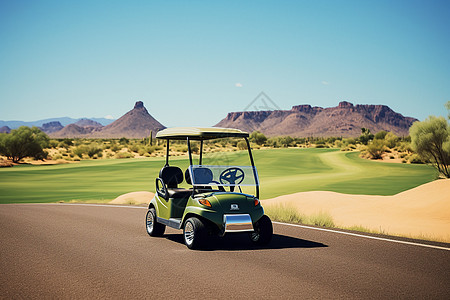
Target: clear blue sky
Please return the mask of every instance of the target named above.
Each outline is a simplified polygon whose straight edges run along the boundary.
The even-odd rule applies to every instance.
[[[450,99],[450,1],[364,1],[110,1],[42,1],[0,0],[0,120],[20,120],[29,121],[53,117],[102,117],[109,115],[118,118],[133,107],[135,101],[142,100],[151,114],[166,126],[213,125],[232,111],[242,111],[262,90],[283,110],[302,103],[325,107],[336,106],[341,99],[357,104],[385,104],[404,115],[423,119],[430,115],[447,115],[443,104]]]

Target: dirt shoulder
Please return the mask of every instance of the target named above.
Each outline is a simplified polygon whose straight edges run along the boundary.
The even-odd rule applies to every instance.
[[[440,179],[392,196],[352,195],[321,191],[304,192],[281,196],[275,198],[261,201],[264,206],[281,205],[292,207],[302,214],[311,215],[323,212],[330,214],[336,225],[345,228],[359,226],[382,233],[450,242],[450,179]]]

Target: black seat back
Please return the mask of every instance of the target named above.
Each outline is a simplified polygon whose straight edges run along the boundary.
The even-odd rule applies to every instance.
[[[167,188],[177,188],[178,184],[182,183],[183,181],[183,174],[182,170],[178,167],[174,166],[164,166],[160,171],[159,176],[167,186]]]
[[[207,168],[196,168],[192,171],[194,171],[194,175],[196,179],[197,183],[207,185],[213,181],[213,174],[211,170]],[[189,170],[188,168],[185,173],[185,179],[188,184],[192,184],[192,183]]]

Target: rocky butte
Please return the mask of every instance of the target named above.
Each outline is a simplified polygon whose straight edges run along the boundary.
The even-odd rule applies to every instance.
[[[165,127],[149,114],[142,101],[135,102],[135,107],[117,120],[110,124],[104,127],[100,124],[91,120],[84,119],[73,124],[69,124],[60,131],[50,134],[51,137],[58,138],[64,137],[77,138],[119,138],[123,137],[130,138],[141,138],[148,137],[151,131],[153,132],[153,136],[155,136],[156,132],[167,127]]]
[[[341,101],[337,107],[324,108],[320,107],[313,107],[310,105],[301,105],[293,106],[291,110],[257,111],[233,112],[229,113],[225,118],[215,125],[216,127],[235,128],[250,132],[257,130],[269,136],[288,135],[298,137],[329,137],[333,136],[340,137],[358,137],[361,133],[361,128],[368,128],[374,133],[384,130],[392,132],[399,136],[405,136],[409,135],[409,128],[417,119],[409,117],[405,117],[384,105],[355,105],[346,101]]]

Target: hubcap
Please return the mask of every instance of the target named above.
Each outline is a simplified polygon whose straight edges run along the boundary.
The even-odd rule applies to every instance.
[[[260,236],[259,232],[257,232],[255,231],[251,233],[251,240],[254,242],[258,241],[260,237]]]
[[[185,226],[184,233],[184,237],[187,244],[190,245],[193,243],[194,237],[194,229],[192,223],[189,221],[188,221]]]
[[[152,232],[153,228],[153,222],[154,224],[153,218],[153,214],[149,211],[147,214],[147,218],[146,222],[147,226],[147,230],[150,234]]]

